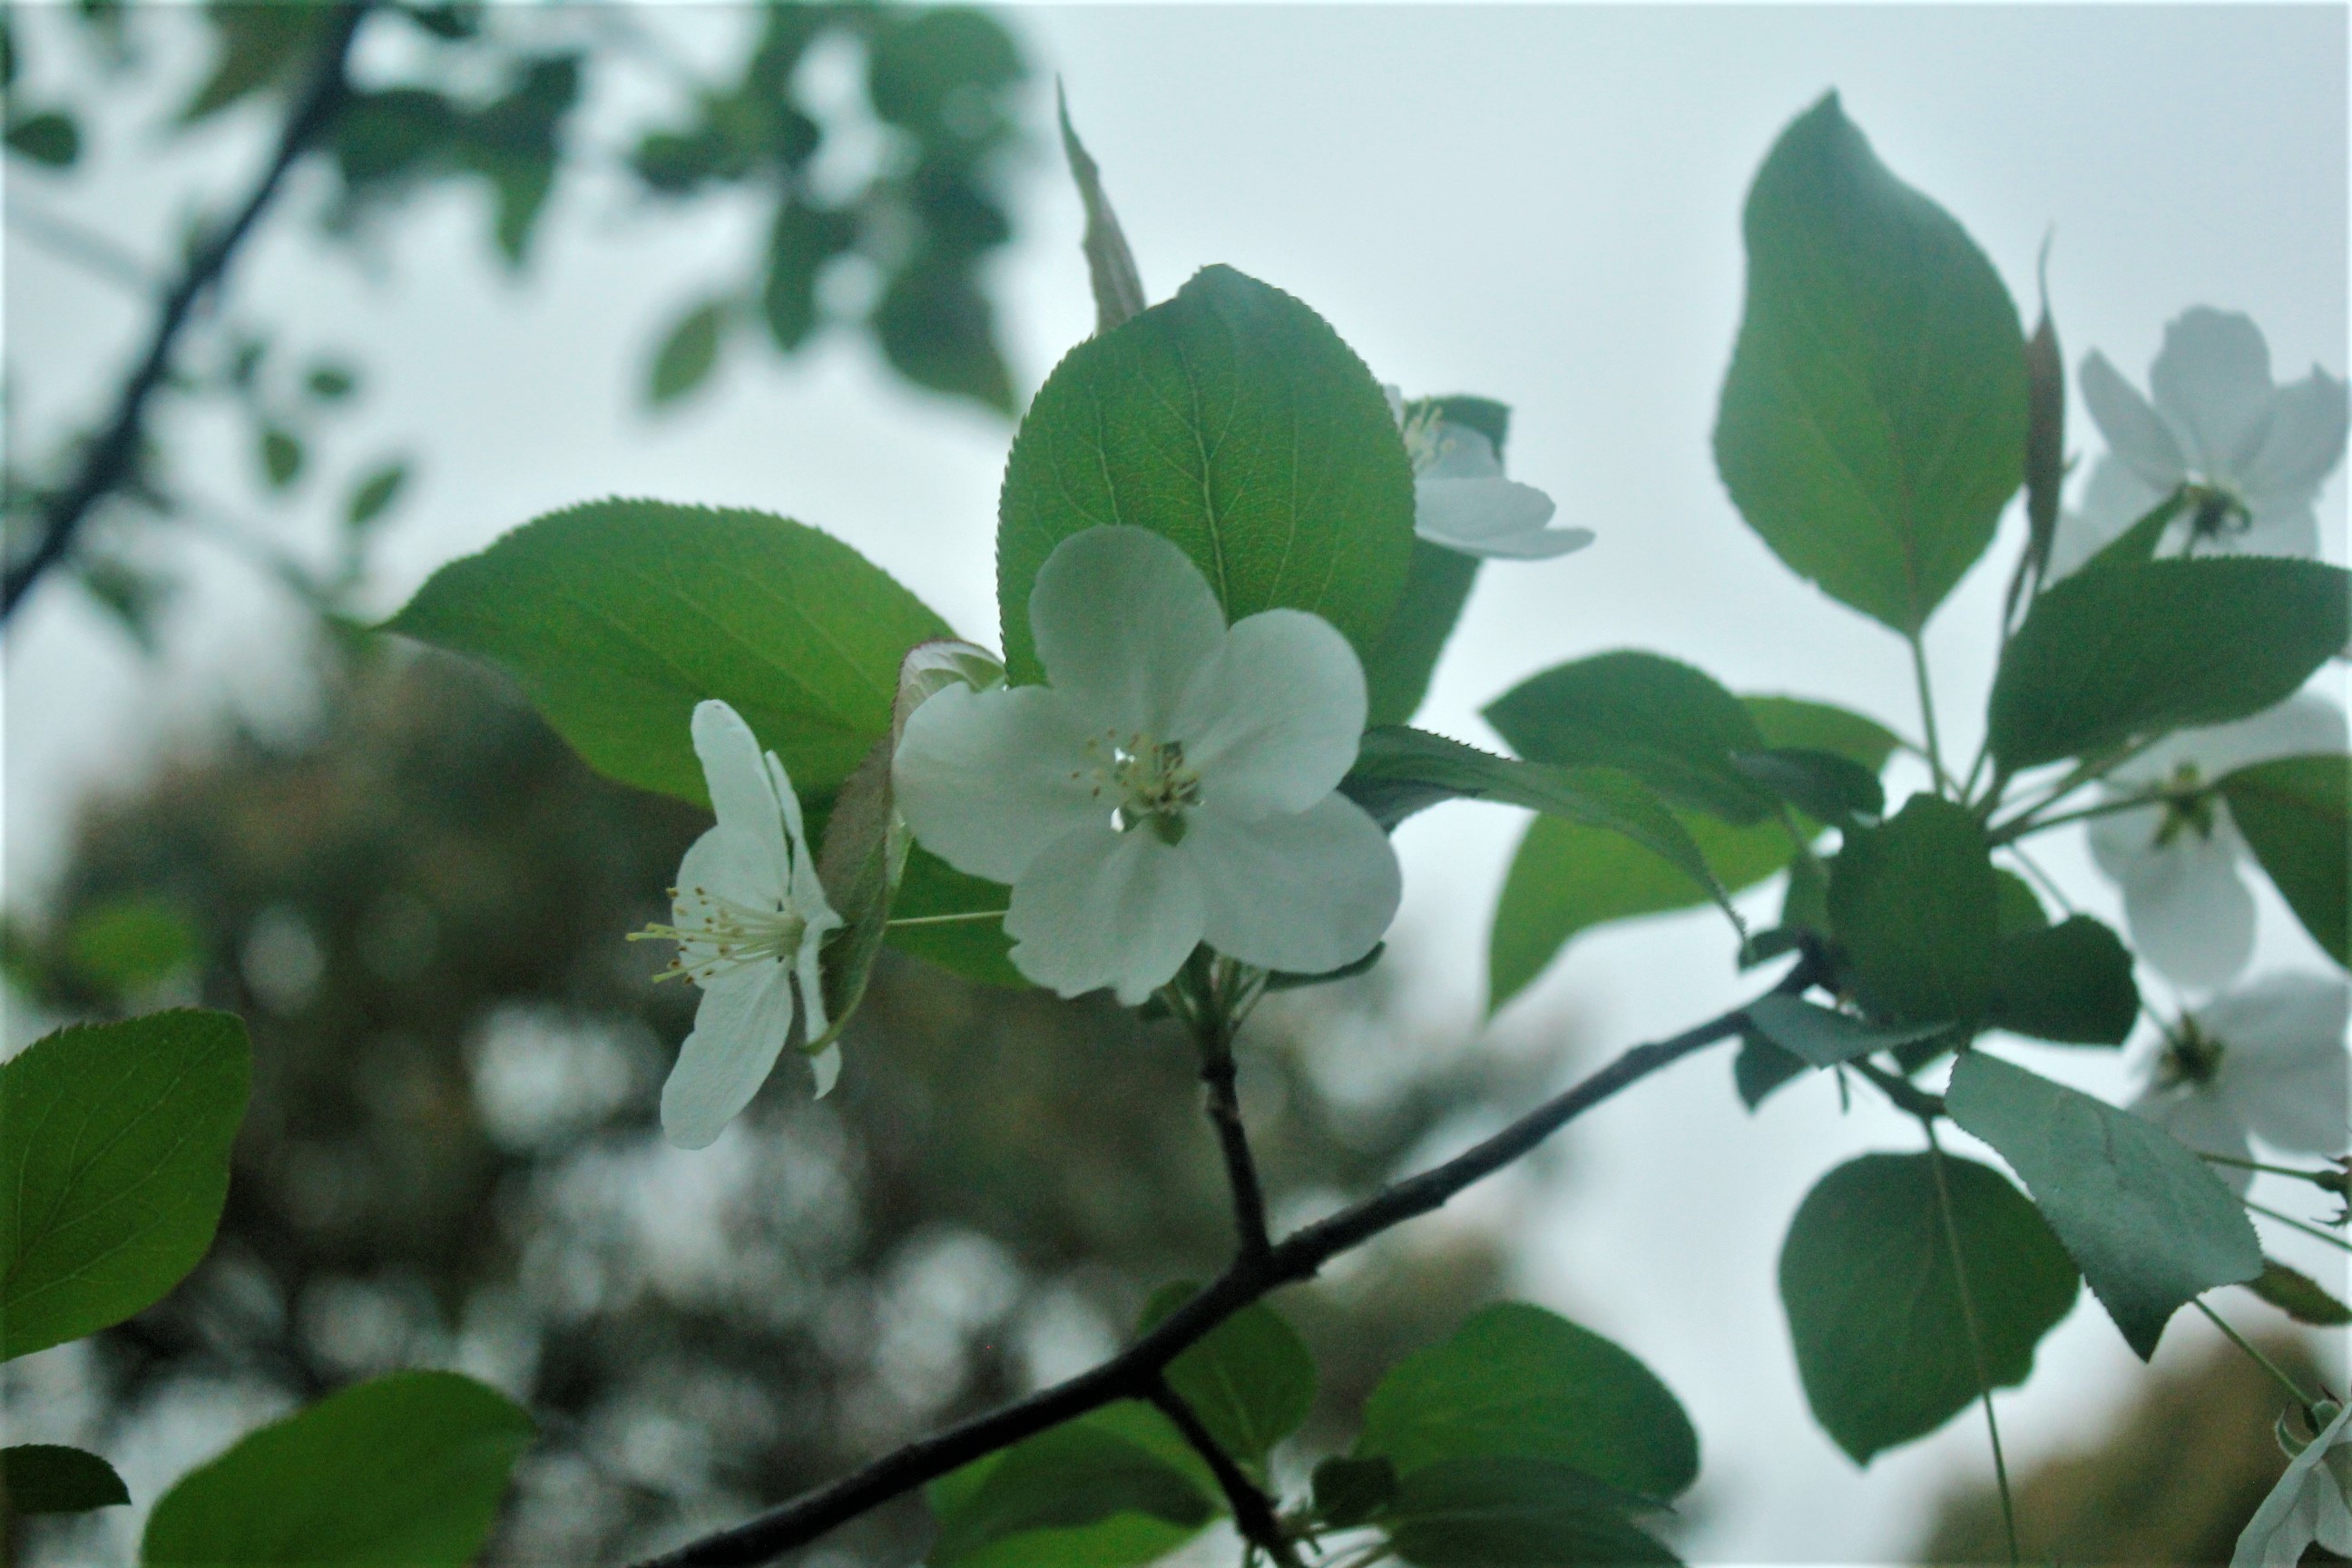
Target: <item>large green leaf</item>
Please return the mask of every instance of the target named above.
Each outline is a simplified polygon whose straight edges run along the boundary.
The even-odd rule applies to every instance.
[[[2245,556],[2164,559],[2077,573],[2042,594],[2003,653],[1988,710],[1992,753],[2011,771],[2102,750],[2182,728],[2222,723],[2261,711],[2290,697],[2328,658],[2344,650],[2352,624],[2352,578],[2341,568],[2308,561]]]
[[[640,500],[603,500],[549,515],[509,533],[484,552],[441,568],[386,628],[504,666],[517,675],[541,711],[593,767],[620,781],[702,805],[708,800],[688,731],[692,708],[706,698],[727,700],[781,758],[803,797],[826,796],[888,730],[901,658],[914,644],[949,635],[943,621],[849,546],[799,523],[745,510],[718,510]]]
[[[1780,1286],[1806,1397],[1824,1429],[1856,1462],[1934,1431],[1979,1394],[1978,1367],[1937,1190],[1934,1154],[1873,1154],[1847,1163],[1822,1177],[1798,1208],[1780,1254]],[[2015,1386],[2030,1374],[2037,1342],[2072,1309],[2080,1283],[2074,1267],[2035,1208],[1994,1169],[1943,1155],[1943,1174],[1982,1346],[1985,1374],[1995,1386]]]
[[[1216,1512],[1214,1483],[1172,1427],[1150,1407],[1125,1401],[1046,1431],[959,1470],[930,1486],[927,1493],[940,1530],[927,1561],[936,1568],[1122,1568],[1158,1560],[1195,1533]]]
[[[2280,758],[2237,770],[2219,780],[2218,787],[2240,832],[2309,933],[2339,963],[2352,966],[2352,934],[2347,934],[2347,880],[2352,879],[2352,761],[2338,753]]]
[[[1060,541],[1094,525],[1145,526],[1178,542],[1202,571],[1232,620],[1279,605],[1311,611],[1333,623],[1370,664],[1389,625],[1412,555],[1414,505],[1412,468],[1379,386],[1355,353],[1302,301],[1225,267],[1200,271],[1175,297],[1073,350],[1047,379],[1025,416],[1007,465],[1000,502],[999,596],[1007,662],[1016,682],[1040,679],[1027,612],[1035,574]]]
[[[211,1245],[226,1192],[230,1150],[247,1102],[251,1063],[244,1025],[227,1014],[178,1009],[108,1025],[68,1028],[44,1037],[0,1068],[0,1356],[6,1360],[94,1332],[135,1314],[162,1297],[198,1262]]]
[[[1852,760],[1877,774],[1902,742],[1876,721],[1833,705],[1803,699],[1774,695],[1747,695],[1740,699],[1768,746],[1825,752]]]
[[[2129,1344],[2145,1360],[2152,1354],[2166,1322],[2180,1305],[2209,1289],[2254,1279],[2263,1268],[2257,1237],[2236,1199],[2197,1156],[2164,1131],[2124,1110],[1979,1051],[1969,1051],[1955,1068],[1946,1100],[1954,1121],[1997,1150],[2018,1173]]]
[[[1314,1358],[1294,1328],[1270,1307],[1260,1301],[1230,1317],[1170,1363],[1163,1374],[1171,1389],[1193,1410],[1211,1436],[1228,1455],[1260,1472],[1273,1445],[1300,1428],[1312,1409],[1318,1383]],[[1137,1331],[1145,1332],[1198,1292],[1196,1285],[1179,1282],[1160,1289],[1147,1304]]]
[[[1719,472],[1745,519],[1784,562],[1839,600],[1903,634],[1916,632],[1990,542],[1999,515],[2021,479],[2029,403],[2024,343],[2015,308],[1991,265],[1950,215],[1887,172],[1832,92],[1784,131],[1752,184],[1743,217],[1748,264],[1746,310],[1724,389],[1714,446]]]
[[[1627,649],[1564,664],[1530,678],[1483,709],[1483,716],[1522,758],[1553,765],[1616,767],[1639,777],[1675,806],[1709,812],[1733,823],[1752,823],[1772,809],[1775,795],[1735,766],[1735,755],[1764,752],[1768,744],[1747,707],[1711,678],[1692,667],[1653,654]]]
[[[1503,1302],[1479,1310],[1445,1341],[1404,1358],[1385,1375],[1366,1402],[1359,1456],[1387,1458],[1408,1482],[1423,1468],[1444,1461],[1485,1461],[1508,1458],[1539,1459],[1571,1467],[1622,1491],[1663,1502],[1689,1488],[1698,1469],[1697,1437],[1675,1395],[1638,1359],[1612,1342],[1549,1311],[1524,1303]]]
[[[1997,886],[1981,826],[1967,808],[1931,795],[1915,795],[1897,815],[1875,828],[1850,833],[1832,870],[1827,900],[1834,932],[1845,950],[1855,995],[1874,1017],[1891,1023],[1968,1022],[1980,1016],[1991,996],[1998,904]]]
[[[1415,1568],[1619,1568],[1631,1564],[1675,1564],[1678,1559],[1628,1519],[1623,1495],[1568,1466],[1532,1458],[1507,1457],[1440,1460],[1402,1476],[1386,1520],[1396,1555]]]
[[[468,1378],[445,1372],[404,1372],[342,1390],[301,1412],[253,1432],[218,1458],[184,1476],[157,1504],[147,1523],[140,1558],[144,1568],[259,1568],[266,1564],[307,1568],[457,1568],[475,1560],[489,1535],[513,1466],[536,1432],[530,1416],[504,1397]]]
[[[128,1503],[131,1500],[124,1483],[104,1458],[79,1449],[58,1445],[26,1444],[0,1449],[0,1531],[10,1518],[38,1514],[78,1513]]]
[[[1407,723],[1421,705],[1444,647],[1459,619],[1481,565],[1478,558],[1415,539],[1405,580],[1388,626],[1364,664],[1368,692],[1368,726]]]
[[[2052,1042],[2097,1045],[2122,1045],[2138,1018],[2139,1001],[2131,956],[2111,929],[2090,916],[2075,915],[2054,926],[2001,935],[1996,946],[1991,1001],[1986,1022],[1996,1027]]]

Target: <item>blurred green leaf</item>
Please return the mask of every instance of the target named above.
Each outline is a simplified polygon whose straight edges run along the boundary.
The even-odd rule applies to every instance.
[[[5,1528],[7,1518],[33,1515],[78,1513],[130,1503],[128,1489],[104,1458],[74,1447],[29,1443],[0,1449],[0,1528]]]
[[[268,426],[258,432],[257,453],[264,475],[270,488],[282,490],[293,483],[303,468],[306,455],[303,444],[294,434],[281,427]]]
[[[1010,374],[995,340],[992,311],[971,267],[927,252],[893,275],[869,315],[869,325],[891,366],[915,384],[946,395],[967,397],[1009,416],[1015,406]]]
[[[359,382],[358,374],[348,365],[331,362],[322,362],[312,366],[305,380],[306,389],[312,397],[322,402],[334,403],[348,399],[357,392]]]
[[[2070,1311],[2078,1292],[2077,1271],[2037,1210],[1999,1173],[1973,1161],[1924,1153],[1867,1155],[1837,1167],[1813,1186],[1791,1222],[1779,1264],[1780,1287],[1806,1396],[1822,1426],[1858,1463],[1937,1429],[1978,1397],[1979,1386],[1964,1301],[1953,1269],[1951,1232],[1957,1232],[1987,1375],[1993,1386],[2015,1386],[2030,1375],[2038,1342]],[[1950,1202],[1950,1232],[1938,1202],[1935,1162],[1940,1157]]]
[[[2133,974],[2133,960],[2113,931],[2092,917],[2077,915],[2048,928],[2000,936],[1996,948],[1990,1007],[1985,1021],[1995,1027],[2055,1043],[2121,1046],[2138,1019],[2140,998]]]
[[[518,677],[541,711],[591,764],[614,779],[703,805],[708,800],[688,729],[694,704],[709,697],[728,700],[783,762],[803,799],[823,800],[889,729],[901,658],[914,644],[948,635],[944,622],[851,547],[797,522],[747,510],[705,509],[637,500],[594,501],[544,517],[436,573],[383,628],[500,664]]]
[[[255,4],[252,0],[207,0],[203,14],[214,35],[215,58],[211,72],[179,116],[184,124],[196,122],[257,92],[279,85],[307,60],[311,45],[331,16],[331,7],[321,5]]]
[[[0,1128],[0,1360],[11,1359],[110,1327],[147,1307],[173,1287],[209,1249],[226,1192],[230,1147],[246,1108],[250,1053],[242,1023],[227,1014],[176,1009],[107,1025],[69,1027],[44,1037],[0,1067],[0,1100],[8,1110]]]
[[[512,1467],[536,1436],[531,1418],[504,1397],[469,1378],[445,1372],[401,1372],[342,1390],[300,1412],[249,1434],[218,1458],[185,1475],[159,1500],[146,1525],[141,1551],[142,1568],[259,1568],[263,1565],[368,1568],[460,1568],[475,1560],[488,1539]]]
[[[868,92],[877,115],[914,133],[927,142],[981,143],[1003,133],[1010,110],[1003,91],[1024,78],[1026,68],[1011,34],[984,13],[954,5],[882,12],[871,37],[867,60]]]
[[[1708,812],[1734,824],[1754,823],[1771,811],[1775,797],[1734,764],[1734,754],[1762,752],[1766,743],[1747,707],[1709,677],[1691,667],[1654,654],[1628,650],[1603,654],[1556,667],[1524,681],[1483,709],[1482,715],[1521,757],[1536,762],[1566,766],[1608,766],[1633,773],[1675,806]]]
[[[1466,603],[1481,565],[1478,558],[1414,539],[1404,584],[1386,629],[1364,664],[1368,692],[1368,728],[1408,722],[1424,699],[1436,665]]]
[[[1845,950],[1853,992],[1873,1017],[1889,1023],[1971,1022],[1981,1016],[1991,995],[1999,896],[1981,826],[1966,807],[1925,794],[1913,796],[1898,814],[1875,828],[1850,832],[1831,872],[1827,904],[1835,935]]]
[[[1949,214],[1890,174],[1831,93],[1785,130],[1755,179],[1743,216],[1748,263],[1746,308],[1714,435],[1717,464],[1740,513],[1783,561],[1836,599],[1905,635],[1915,634],[1990,542],[2000,511],[2021,482],[2027,435],[2028,389],[2024,343],[2015,308],[1993,267]]]
[[[1735,1089],[1745,1107],[1752,1113],[1769,1095],[1808,1071],[1806,1063],[1752,1029],[1743,1034],[1741,1047],[1734,1060]]]
[[[675,322],[659,346],[648,372],[646,400],[656,406],[669,404],[699,387],[714,370],[730,308],[728,301],[712,299],[691,307]]]
[[[2352,1309],[2304,1273],[2265,1257],[2261,1275],[2245,1284],[2246,1289],[2297,1322],[2322,1327],[2339,1327],[2352,1323]]]
[[[2314,754],[2273,760],[2237,770],[2222,777],[2215,786],[2230,808],[2231,817],[2257,858],[2312,937],[2337,963],[2352,966],[2352,932],[2347,932],[2347,879],[2351,879],[2352,762],[2341,754]]]
[[[1997,867],[1994,873],[1996,888],[1996,923],[1998,934],[2002,937],[2046,930],[2051,922],[2039,897],[2029,883],[2015,873]]]
[[[121,997],[175,975],[196,963],[203,955],[196,927],[175,906],[152,896],[136,895],[99,904],[75,915],[63,934],[67,958],[78,975],[110,994]]]
[[[2158,559],[2142,564],[2078,572],[2041,595],[2001,657],[1989,709],[1990,745],[2002,766],[2012,771],[2102,750],[2181,728],[2218,724],[2258,713],[2292,695],[2329,658],[2343,651],[2352,626],[2352,577],[2341,568],[2309,561],[2239,556]]]
[[[1173,1360],[1163,1373],[1171,1390],[1192,1409],[1215,1442],[1231,1457],[1262,1475],[1272,1446],[1298,1429],[1311,1411],[1318,1384],[1314,1359],[1294,1328],[1271,1308],[1260,1301],[1234,1315]],[[1179,1281],[1156,1290],[1141,1315],[1137,1332],[1145,1332],[1198,1292],[1198,1286]]]
[[[1901,743],[1894,734],[1872,720],[1831,704],[1785,696],[1750,695],[1740,699],[1768,746],[1828,752],[1849,759],[1877,775]]]
[[[1441,1460],[1404,1475],[1386,1521],[1396,1554],[1415,1568],[1618,1568],[1632,1564],[1675,1564],[1680,1560],[1627,1518],[1629,1501],[1622,1493],[1566,1465],[1529,1457]]]
[[[49,110],[10,121],[5,136],[9,149],[35,163],[56,169],[70,168],[79,159],[82,144],[78,122],[71,114]]]
[[[1114,522],[1150,528],[1181,545],[1202,572],[1232,620],[1280,605],[1324,616],[1369,659],[1386,629],[1411,562],[1414,508],[1411,467],[1377,383],[1347,345],[1301,301],[1223,266],[1200,272],[1175,298],[1074,349],[1049,377],[1024,419],[1007,466],[999,512],[999,598],[1008,665],[1017,681],[1039,679],[1028,621],[1028,597],[1038,569],[1060,541],[1087,527]]]
[[[772,230],[761,297],[762,315],[773,341],[781,351],[791,352],[806,342],[817,321],[816,284],[826,263],[853,246],[856,237],[854,217],[845,211],[809,205],[795,197],[782,204]]]
[[[1773,995],[1759,999],[1746,1009],[1746,1016],[1754,1032],[1809,1067],[1826,1068],[1879,1052],[1948,1036],[1955,1027],[1948,1022],[1932,1022],[1891,1027],[1875,1026],[1793,996]]]
[[[339,171],[347,186],[362,199],[374,193],[372,187],[387,186],[415,176],[447,156],[461,132],[462,110],[439,92],[422,88],[394,87],[380,90],[353,92],[332,122],[331,144]]]
[[[1003,933],[1001,919],[973,919],[923,925],[895,925],[887,932],[889,946],[963,976],[1008,989],[1029,989],[1032,984],[1010,961],[1011,940]],[[901,921],[1002,912],[1009,907],[1011,889],[957,870],[917,844],[911,848],[892,912]]]
[[[1733,755],[1734,769],[1816,821],[1835,826],[1853,826],[1858,820],[1874,820],[1884,813],[1884,793],[1875,772],[1853,760],[1832,752],[1801,748],[1777,748]]]
[[[1950,1115],[1961,1127],[1993,1146],[2018,1173],[2131,1347],[2144,1361],[2151,1356],[2167,1321],[2180,1305],[2209,1289],[2254,1279],[2263,1267],[2256,1235],[2236,1199],[2196,1155],[2165,1131],[2138,1117],[1974,1049],[1956,1066],[1946,1098]]]
[[[509,266],[520,266],[553,185],[562,155],[562,127],[582,96],[582,67],[577,55],[557,53],[522,59],[506,92],[466,119],[455,150],[459,164],[488,182],[495,200],[494,240]]]
[[[410,470],[406,459],[393,459],[370,469],[354,483],[346,501],[344,518],[346,527],[356,531],[373,526],[392,508],[406,485]]]
[[[1384,1458],[1359,1458],[1333,1455],[1319,1461],[1311,1473],[1311,1492],[1316,1519],[1332,1529],[1348,1529],[1365,1523],[1386,1508],[1395,1497],[1398,1478],[1393,1465]]]
[[[1197,1531],[1217,1510],[1192,1468],[1172,1462],[1164,1444],[1182,1440],[1149,1407],[1129,1405],[1109,1408],[1049,1429],[945,1478],[928,1492],[940,1530],[926,1561],[935,1568],[1119,1568],[1155,1561]],[[1136,1428],[1146,1418],[1165,1429],[1165,1438],[1150,1439]]]

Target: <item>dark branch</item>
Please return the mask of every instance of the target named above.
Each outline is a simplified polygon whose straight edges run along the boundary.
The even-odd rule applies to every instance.
[[[1244,1539],[1265,1552],[1281,1568],[1300,1568],[1296,1549],[1283,1531],[1273,1501],[1247,1475],[1214,1438],[1193,1410],[1164,1380],[1154,1376],[1146,1397],[1172,1424],[1209,1468],[1226,1498],[1237,1528]]]
[[[131,478],[139,459],[150,397],[168,374],[178,340],[201,299],[221,281],[237,253],[278,191],[288,172],[316,142],[341,107],[349,91],[346,67],[354,36],[367,10],[365,0],[338,5],[322,37],[310,78],[290,108],[278,146],[262,176],[234,217],[194,247],[178,281],[163,299],[144,354],[119,394],[111,416],[86,449],[74,477],[40,508],[41,537],[21,560],[9,564],[0,587],[0,622],[8,618],[40,576],[65,557],[96,506]]]
[[[1222,1006],[1213,1000],[1202,1012],[1193,1032],[1202,1059],[1201,1076],[1206,1093],[1206,1111],[1220,1146],[1234,1208],[1238,1254],[1243,1267],[1264,1261],[1271,1248],[1263,1190],[1248,1142],[1238,1100],[1235,1059],[1233,1051],[1233,1028]]]
[[[1071,1380],[899,1448],[843,1479],[751,1520],[646,1561],[640,1568],[740,1568],[768,1562],[873,1509],[972,1461],[1121,1398],[1148,1398],[1167,1363],[1234,1314],[1282,1286],[1308,1279],[1330,1258],[1408,1219],[1431,1212],[1482,1178],[1528,1152],[1565,1123],[1655,1071],[1742,1030],[1745,1005],[1666,1040],[1634,1047],[1601,1070],[1469,1151],[1284,1239],[1255,1263],[1242,1259],[1117,1356]],[[1769,994],[1794,994],[1815,984],[1823,972],[1811,949]]]

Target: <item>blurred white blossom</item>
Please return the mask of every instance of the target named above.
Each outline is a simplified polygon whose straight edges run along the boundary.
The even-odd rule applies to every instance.
[[[2195,1150],[2242,1161],[2250,1158],[2250,1136],[2283,1152],[2323,1155],[2340,1154],[2352,1141],[2352,1053],[2347,1053],[2346,1033],[2352,1017],[2352,987],[2342,978],[2285,973],[2263,979],[2189,1012],[2163,1038],[2147,1064],[2147,1081],[2130,1108]],[[2214,1167],[2215,1174],[2242,1194],[2252,1173],[2227,1165]]]
[[[1396,386],[1382,387],[1412,463],[1415,476],[1415,533],[1430,542],[1475,556],[1543,560],[1589,546],[1594,536],[1590,530],[1548,528],[1556,507],[1545,491],[1505,478],[1495,443],[1487,435],[1463,423],[1445,419],[1434,403],[1410,410]]]
[[[2352,1485],[2352,1405],[2337,1410],[2315,1440],[2296,1456],[2242,1532],[2229,1568],[2294,1568],[2314,1543],[2340,1555],[2352,1554],[2352,1506],[2347,1506],[2347,1494]]]

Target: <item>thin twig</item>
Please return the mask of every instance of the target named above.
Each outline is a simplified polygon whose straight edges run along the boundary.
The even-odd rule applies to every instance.
[[[2193,1303],[2220,1331],[2273,1378],[2295,1402],[2308,1420],[2313,1420],[2315,1427],[2319,1424],[2314,1419],[2312,1396],[2293,1378],[2217,1313],[2200,1297],[2191,1299]]]
[[[1929,1144],[1929,1155],[1938,1207],[1955,1275],[1955,1286],[1961,1306],[1964,1327],[1986,1420],[2011,1568],[2018,1568],[2021,1556],[2011,1487],[1994,1406],[1992,1389],[1983,1340],[1946,1174],[1945,1159],[1932,1118],[1920,1119]]]
[[[1478,1181],[1526,1155],[1565,1124],[1647,1076],[1742,1031],[1745,1004],[1669,1039],[1633,1047],[1595,1073],[1464,1153],[1286,1237],[1254,1265],[1238,1262],[1111,1360],[1059,1384],[897,1449],[852,1474],[736,1526],[691,1542],[643,1563],[643,1568],[739,1568],[768,1562],[886,1502],[981,1458],[1121,1398],[1148,1398],[1150,1384],[1171,1361],[1230,1317],[1279,1288],[1310,1279],[1330,1259],[1412,1218],[1432,1212]],[[1824,970],[1811,950],[1767,994],[1794,994],[1817,983]]]
[[[231,219],[194,248],[180,279],[162,303],[145,353],[118,395],[114,410],[103,429],[89,445],[74,477],[40,509],[41,537],[22,560],[9,564],[0,586],[0,622],[8,618],[40,576],[65,557],[92,510],[130,478],[139,460],[149,399],[169,374],[173,350],[199,300],[221,282],[237,252],[280,189],[288,171],[313,146],[341,107],[349,90],[346,68],[354,36],[368,9],[366,0],[340,5],[327,24],[311,77],[289,110],[274,155],[252,192]]]
[[[1195,1411],[1159,1375],[1150,1381],[1146,1399],[1171,1422],[1208,1467],[1226,1498],[1239,1532],[1282,1568],[1301,1568],[1295,1546],[1284,1531],[1272,1500],[1244,1471],[1207,1429]]]

